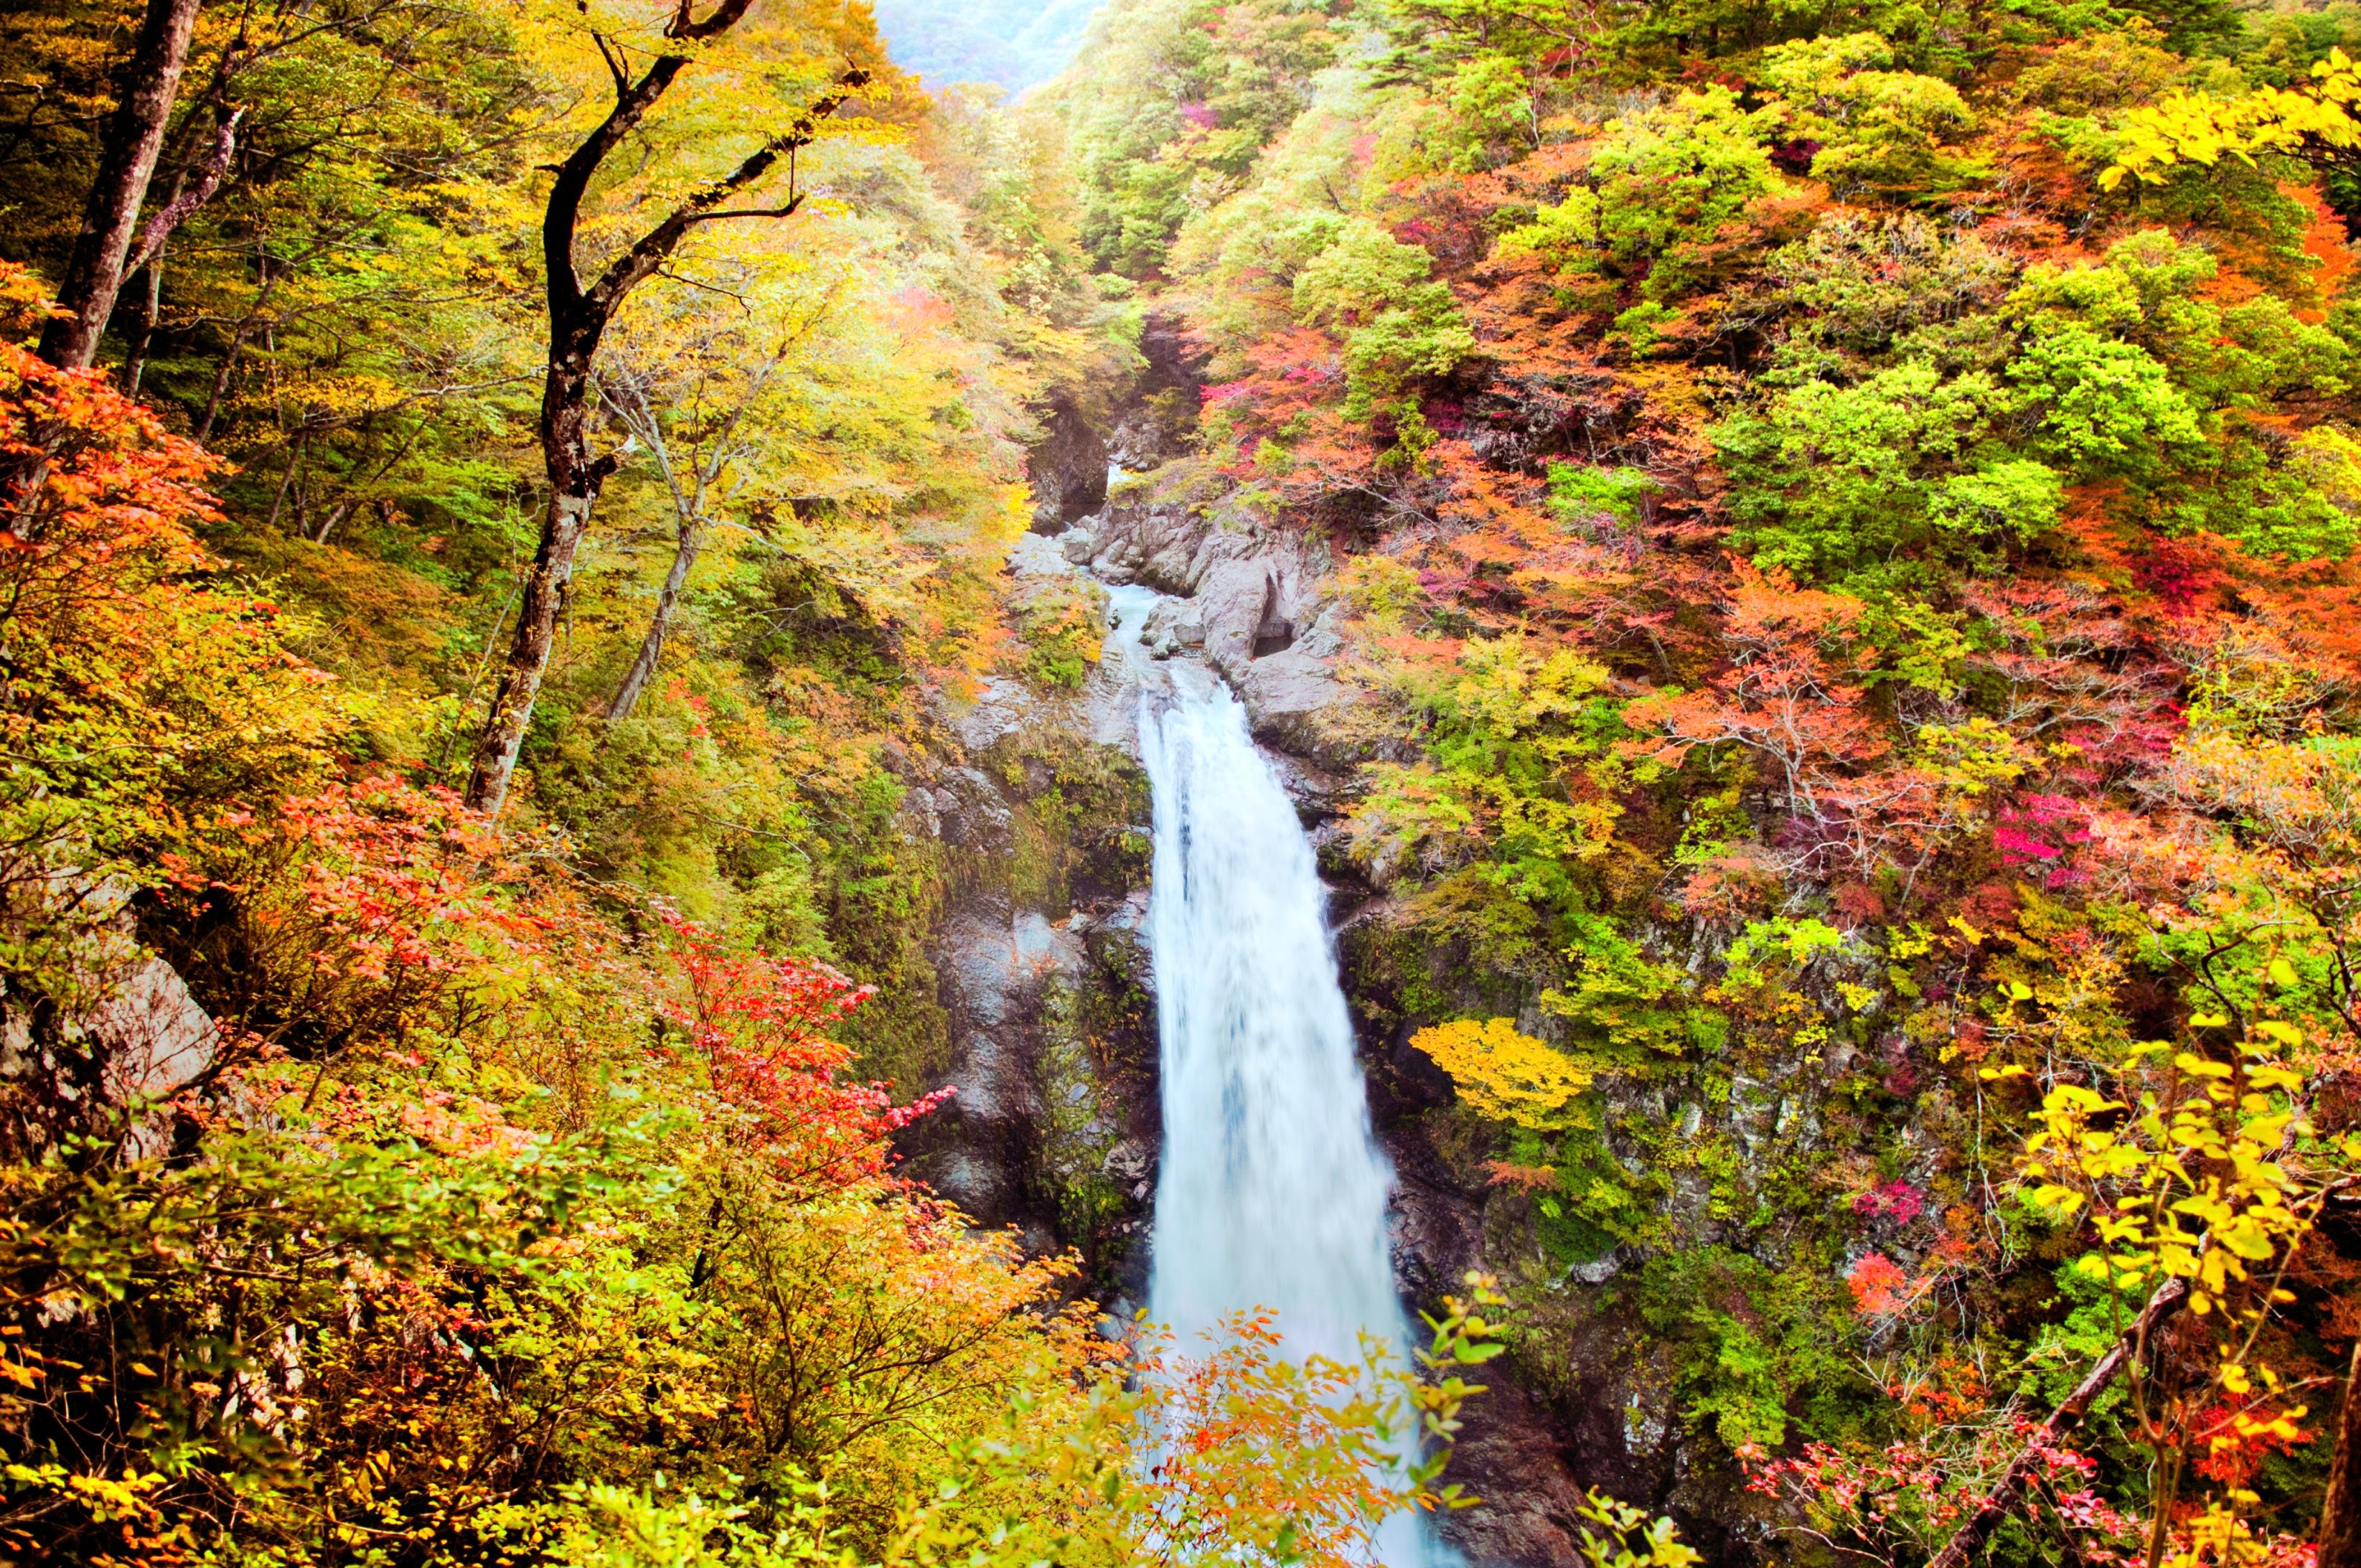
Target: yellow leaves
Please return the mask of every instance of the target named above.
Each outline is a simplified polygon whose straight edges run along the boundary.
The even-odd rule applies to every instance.
[[[1463,1101],[1484,1115],[1536,1130],[1560,1129],[1582,1124],[1571,1103],[1593,1081],[1593,1076],[1545,1043],[1519,1032],[1510,1019],[1459,1020],[1420,1030],[1410,1042],[1450,1074]]]
[[[2299,91],[2266,86],[2238,97],[2224,99],[2202,93],[2171,92],[2153,104],[2130,110],[2117,128],[2122,140],[2114,162],[2098,175],[2100,188],[2113,192],[2128,177],[2145,183],[2161,183],[2176,167],[2189,163],[2211,168],[2228,157],[2251,165],[2257,153],[2298,154],[2309,144],[2340,151],[2361,146],[2361,126],[2348,107],[2361,95],[2361,79],[2351,61],[2326,60],[2315,67],[2313,82]]]
[[[2027,1189],[2025,1193],[2026,1201],[2038,1211],[2060,1218],[2068,1218],[2080,1212],[2085,1201],[2082,1194],[2070,1188],[2054,1183],[2042,1183]]]
[[[2040,1119],[2054,1128],[2070,1118],[2080,1119],[2108,1111],[2129,1109],[2124,1102],[2111,1099],[2091,1089],[2076,1084],[2061,1084],[2048,1092],[2045,1099]]]
[[[2173,1549],[2164,1556],[2161,1568],[2257,1568],[2277,1559],[2271,1543],[2257,1538],[2237,1514],[2236,1504],[2255,1502],[2256,1494],[2236,1488],[2228,1500],[2209,1499],[2203,1510],[2176,1533]]]
[[[2019,1162],[2022,1195],[2030,1209],[2063,1219],[2088,1210],[2092,1229],[2106,1253],[2083,1259],[2084,1270],[2126,1289],[2145,1288],[2159,1277],[2190,1284],[2190,1308],[2202,1317],[2233,1306],[2240,1288],[2297,1244],[2312,1222],[2298,1201],[2298,1183],[2276,1156],[2297,1117],[2267,1093],[2236,1091],[2239,1068],[2184,1050],[2170,1053],[2152,1045],[2130,1049],[2119,1069],[2126,1075],[2164,1072],[2155,1088],[2140,1091],[2138,1110],[2088,1085],[2059,1084],[2046,1096]],[[2256,1035],[2239,1049],[2274,1081],[2284,1087],[2287,1076],[2269,1058],[2299,1033],[2283,1025]],[[2213,1027],[2228,1020],[2208,1015],[2194,1022]]]
[[[2248,1068],[2248,1082],[2259,1091],[2292,1091],[2301,1086],[2304,1079],[2302,1074],[2290,1069],[2272,1064],[2265,1064]]]
[[[2274,1255],[2275,1227],[2266,1223],[2265,1216],[2255,1211],[2226,1217],[2213,1226],[2210,1234],[2220,1245],[2242,1259],[2251,1262],[2268,1262]]]
[[[1959,726],[1924,725],[1914,737],[1935,773],[1950,789],[1964,796],[1982,796],[1992,785],[2010,783],[2026,773],[2033,760],[2032,749],[2002,726],[1985,717],[1978,716]]]

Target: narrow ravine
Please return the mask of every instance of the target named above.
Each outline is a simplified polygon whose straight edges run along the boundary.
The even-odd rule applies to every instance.
[[[1251,739],[1245,710],[1219,676],[1191,660],[1172,660],[1142,686],[1139,750],[1153,789],[1155,853],[1148,928],[1159,1001],[1164,1146],[1154,1211],[1150,1312],[1190,1349],[1229,1313],[1257,1306],[1274,1309],[1291,1353],[1354,1359],[1366,1334],[1404,1353],[1408,1328],[1395,1288],[1386,1229],[1392,1169],[1374,1141],[1350,1017],[1338,979],[1313,850],[1280,784]],[[1157,595],[1142,587],[1115,588],[1118,641],[1129,658]],[[1388,1568],[1419,1568],[1429,1557],[1414,1521],[1400,1520],[1379,1544]]]

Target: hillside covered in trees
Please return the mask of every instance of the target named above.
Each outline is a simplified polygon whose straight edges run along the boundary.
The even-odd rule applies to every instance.
[[[2198,0],[1741,5],[1716,0],[1110,0],[1067,72],[1017,106],[889,57],[868,6],[832,0],[26,0],[0,24],[0,1559],[46,1565],[1407,1563],[1388,1519],[1416,1514],[1421,1563],[2361,1567],[2361,8]],[[1389,1252],[1425,1354],[1304,1361],[1257,1302],[1205,1343],[1144,1321],[1160,1128],[1144,668],[1203,670],[1235,694],[1316,850],[1376,1137],[1395,1172]],[[1111,637],[1110,588],[1155,608]]]

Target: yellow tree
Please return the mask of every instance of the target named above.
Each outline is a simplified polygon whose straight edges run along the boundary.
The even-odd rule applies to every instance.
[[[2114,161],[2098,178],[2103,189],[2114,190],[2125,178],[2158,184],[2186,163],[2212,167],[2226,156],[2251,164],[2257,153],[2312,156],[2351,152],[2361,146],[2361,121],[2356,118],[2353,105],[2361,101],[2361,66],[2334,48],[2327,59],[2313,65],[2311,82],[2292,90],[2266,85],[2240,96],[2224,98],[2203,93],[2169,93],[2154,104],[2130,110],[2120,126],[2124,141]]]
[[[593,379],[603,339],[625,300],[663,268],[693,228],[720,220],[784,218],[802,208],[807,193],[796,186],[796,154],[817,140],[857,129],[834,116],[873,81],[869,65],[852,61],[832,71],[833,83],[795,107],[772,86],[774,75],[808,74],[815,60],[785,58],[784,42],[748,23],[755,0],[724,0],[700,17],[693,4],[622,0],[618,4],[551,8],[537,16],[543,43],[565,60],[594,49],[612,84],[612,104],[557,168],[542,221],[548,336],[538,433],[549,492],[534,558],[521,589],[518,622],[472,761],[466,798],[472,806],[496,815],[503,802],[548,661],[558,619],[594,505],[620,458],[593,450]],[[696,154],[675,147],[684,126],[658,126],[654,112],[693,70],[697,91],[686,92],[687,129],[704,141],[735,142],[744,149],[726,173],[682,178]],[[610,155],[634,145],[652,155],[642,171],[605,187],[610,210],[602,215],[589,205]],[[586,228],[610,239],[609,260],[587,286],[577,267]],[[728,134],[732,125],[777,126],[781,128]],[[639,228],[645,210],[663,214]]]
[[[1538,1131],[1580,1125],[1580,1113],[1572,1103],[1592,1082],[1593,1075],[1543,1041],[1521,1033],[1508,1018],[1462,1020],[1427,1027],[1413,1036],[1411,1043],[1450,1074],[1461,1099],[1482,1114]]]
[[[699,301],[669,296],[618,342],[597,382],[600,405],[649,456],[673,515],[675,547],[638,651],[605,711],[609,721],[629,717],[656,670],[692,571],[723,510],[773,470],[799,466],[786,422],[808,357],[829,347],[825,329],[843,293],[842,277],[818,274],[795,258],[754,257],[741,259],[723,284],[744,308],[717,313]]]

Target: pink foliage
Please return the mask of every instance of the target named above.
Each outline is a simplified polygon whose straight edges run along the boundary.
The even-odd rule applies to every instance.
[[[1892,1219],[1898,1224],[1907,1224],[1916,1218],[1925,1209],[1925,1196],[1907,1181],[1899,1179],[1871,1189],[1853,1200],[1853,1212],[1865,1217]]]

